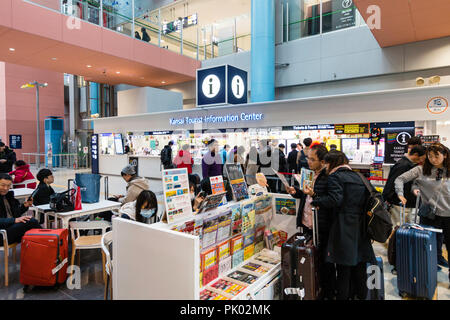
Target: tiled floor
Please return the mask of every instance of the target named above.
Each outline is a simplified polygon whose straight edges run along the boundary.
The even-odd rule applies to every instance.
[[[6,300],[103,300],[104,290],[104,286],[102,276],[102,263],[101,254],[99,249],[92,250],[83,250],[81,256],[81,289],[69,289],[65,284],[56,289],[47,289],[37,288],[28,293],[23,293],[23,287],[19,281],[19,262],[14,266],[10,258],[9,285],[8,289],[4,285],[3,263],[1,263],[0,272],[0,299]],[[387,249],[382,245],[378,243],[374,245],[375,254],[383,258],[384,264],[385,295],[387,300],[402,300],[398,293],[396,276],[391,273],[392,268],[389,264],[386,257]],[[450,294],[448,278],[448,268],[443,268],[438,274],[438,300],[450,300]],[[54,170],[55,182],[55,191],[61,191],[67,189],[67,179],[74,178],[75,171],[64,169]],[[123,179],[119,176],[113,176],[109,178],[109,191],[110,195],[117,194],[124,194],[126,185]],[[155,180],[150,180],[150,189],[155,192],[162,207],[162,186],[161,181]],[[20,248],[18,248],[18,257],[20,257]],[[103,178],[102,180],[102,192],[103,190]]]

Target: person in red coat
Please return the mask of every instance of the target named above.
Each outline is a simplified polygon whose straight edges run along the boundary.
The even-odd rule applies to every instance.
[[[27,188],[34,189],[36,188],[36,184],[34,175],[31,173],[30,168],[28,164],[22,160],[19,160],[14,163],[15,170],[10,172],[9,175],[14,176],[13,185],[14,183],[14,188]],[[20,184],[18,183],[23,183],[21,182],[25,182],[24,184]]]
[[[181,150],[178,153],[173,162],[177,167],[178,168],[187,168],[188,174],[192,174],[192,166],[194,163],[194,161],[189,151],[189,146],[190,145],[187,144],[183,145]]]

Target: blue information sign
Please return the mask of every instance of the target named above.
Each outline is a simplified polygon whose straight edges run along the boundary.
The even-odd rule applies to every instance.
[[[9,135],[9,147],[12,149],[22,149],[22,135]]]
[[[99,153],[98,148],[98,134],[93,134],[91,140],[91,157],[92,169],[92,173],[97,174],[99,173],[99,162],[98,157]]]

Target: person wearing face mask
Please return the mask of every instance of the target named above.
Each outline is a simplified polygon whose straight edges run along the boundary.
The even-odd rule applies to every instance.
[[[313,196],[323,196],[327,194],[328,188],[328,176],[326,172],[325,163],[324,159],[328,152],[327,148],[318,143],[310,148],[309,152],[308,163],[310,169],[314,171],[313,187],[309,188],[305,186],[303,192],[297,187],[289,187],[285,189],[291,196],[300,200],[300,204],[297,216],[297,227],[302,229],[312,235],[312,206]],[[326,249],[328,241],[330,228],[332,223],[332,210],[325,207],[319,207],[317,212],[318,216],[318,221],[319,243],[318,249],[319,255],[319,272],[320,286],[322,289],[322,294],[321,299],[333,300],[335,295],[336,271],[333,263],[326,263]]]
[[[190,182],[189,187],[190,185],[190,198],[193,212],[197,211],[197,210],[199,206],[202,202],[204,199],[204,195],[207,193],[202,192],[198,192],[198,194],[194,183]]]
[[[139,195],[136,200],[128,203],[124,205],[120,208],[119,213],[120,217],[143,223],[147,223],[148,219],[149,219],[155,216],[158,210],[158,205],[156,195],[152,191],[148,190],[143,190]]]
[[[437,246],[438,264],[442,266],[448,266],[448,263],[442,255],[442,236],[448,251],[450,247],[450,152],[447,147],[439,143],[435,143],[428,147],[426,153],[426,158],[423,166],[417,166],[401,175],[395,181],[395,190],[402,204],[406,204],[409,200],[405,197],[404,184],[414,180],[412,191],[415,196],[421,196],[422,204],[429,205],[428,217],[421,217],[420,223],[424,225],[432,226],[443,230],[443,233],[437,233]],[[450,272],[449,274],[449,282],[450,280]]]

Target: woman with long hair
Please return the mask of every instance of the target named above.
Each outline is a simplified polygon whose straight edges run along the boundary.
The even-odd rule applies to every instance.
[[[360,176],[350,168],[348,159],[344,153],[339,151],[330,151],[325,155],[324,160],[328,176],[327,194],[313,195],[312,205],[321,209],[325,208],[331,210],[331,222],[325,262],[335,263],[337,272],[336,283],[337,292],[336,296],[338,300],[346,300],[354,298],[365,299],[367,295],[367,288],[366,284],[367,278],[366,269],[367,263],[375,261],[375,256],[370,239],[365,231],[366,219],[365,205],[369,194]]]
[[[416,196],[420,195],[422,202],[426,207],[427,217],[422,216],[419,223],[443,229],[443,238],[448,251],[450,247],[450,153],[449,149],[440,143],[435,143],[427,148],[425,162],[423,166],[417,166],[401,175],[395,181],[395,190],[402,204],[406,204],[407,200],[404,196],[404,184],[414,180],[412,191]],[[438,263],[442,265],[445,260],[442,256],[442,234],[438,233],[437,238]],[[450,280],[450,272],[449,274],[449,282]]]

